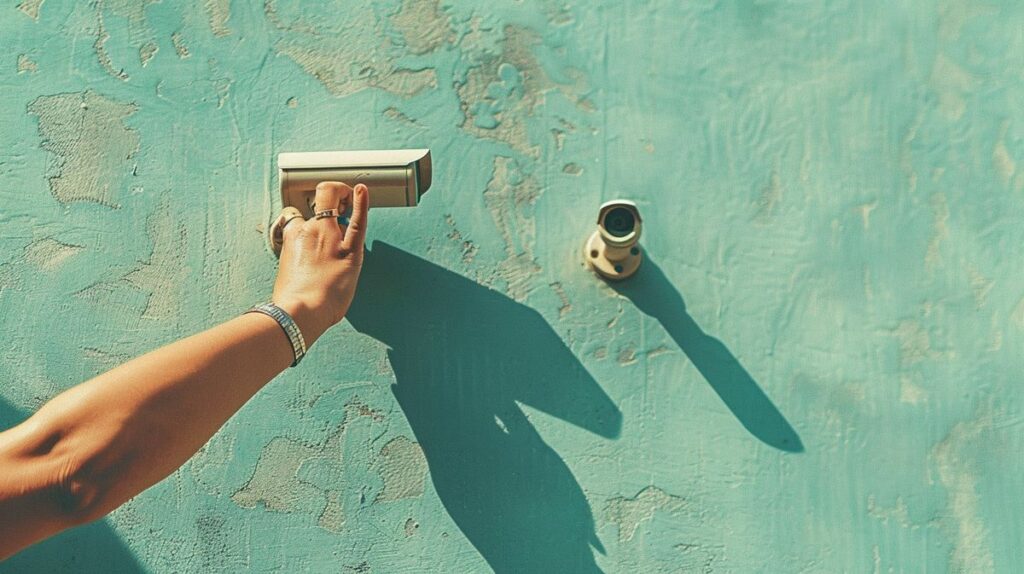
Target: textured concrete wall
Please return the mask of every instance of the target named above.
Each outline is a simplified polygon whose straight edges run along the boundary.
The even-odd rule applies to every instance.
[[[273,158],[281,151],[430,146],[436,155],[435,185],[419,209],[372,212],[372,252],[350,320],[324,336],[304,363],[262,391],[184,467],[104,520],[27,551],[0,570],[72,571],[575,572],[1013,572],[1024,562],[1021,353],[1024,337],[1024,106],[1024,8],[1013,0],[783,1],[485,2],[481,0],[285,1],[25,0],[0,14],[0,310],[0,424],[12,425],[56,393],[147,350],[235,315],[269,293],[276,263],[264,244],[267,223],[279,208]],[[645,214],[647,262],[631,283],[612,289],[580,267],[580,250],[601,200],[633,197]]]

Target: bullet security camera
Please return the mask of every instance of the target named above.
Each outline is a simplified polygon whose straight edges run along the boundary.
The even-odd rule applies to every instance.
[[[361,182],[370,189],[370,207],[415,207],[431,185],[432,169],[430,149],[410,149],[405,150],[377,150],[280,153],[278,159],[280,192],[284,208],[294,207],[306,219],[313,217],[315,206],[315,188],[322,181],[340,181],[353,187]],[[281,224],[285,221],[280,218],[272,226],[268,238],[272,251],[279,256],[282,240]]]
[[[588,266],[604,278],[612,280],[619,280],[627,278],[636,272],[642,260],[642,250],[639,245],[642,228],[642,219],[635,203],[628,200],[614,200],[605,203],[600,207],[597,222],[597,228],[586,242],[584,256]]]
[[[415,207],[420,198],[430,188],[432,172],[430,149],[412,149],[406,150],[342,151],[324,152],[281,153],[278,157],[280,188],[283,206],[293,206],[300,210],[306,218],[312,217],[316,185],[322,181],[340,181],[354,187],[358,183],[364,183],[370,190],[370,207]]]

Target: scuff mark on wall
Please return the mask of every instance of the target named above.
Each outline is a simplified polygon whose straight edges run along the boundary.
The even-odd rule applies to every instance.
[[[138,133],[125,125],[124,120],[137,111],[136,104],[119,102],[105,97],[91,90],[79,93],[67,93],[38,97],[29,104],[27,112],[38,117],[42,148],[54,155],[48,171],[50,191],[61,204],[77,201],[90,201],[115,208],[119,207],[114,194],[115,185],[131,172],[134,166],[130,161],[139,148]]]
[[[421,496],[423,494],[427,468],[426,458],[420,445],[404,436],[399,436],[386,443],[380,450],[377,460],[377,469],[384,483],[374,502],[386,502]]]
[[[44,271],[51,271],[59,267],[68,259],[82,250],[84,246],[63,243],[53,238],[48,237],[32,242],[24,248],[23,259],[27,262]]]
[[[604,509],[604,517],[606,521],[615,524],[618,530],[618,538],[620,542],[627,542],[633,539],[639,527],[644,523],[652,520],[656,512],[678,513],[686,510],[686,502],[683,498],[669,494],[654,485],[645,488],[633,497],[619,497],[608,500]]]

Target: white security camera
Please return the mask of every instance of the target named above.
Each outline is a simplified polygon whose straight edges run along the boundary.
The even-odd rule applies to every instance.
[[[613,200],[600,205],[597,223],[598,228],[587,240],[584,251],[584,257],[588,266],[604,278],[612,280],[622,280],[634,274],[642,261],[642,250],[638,244],[642,229],[642,222],[638,208],[634,202],[627,200]]]
[[[414,207],[430,187],[432,174],[430,149],[412,149],[408,150],[378,150],[282,153],[278,155],[279,181],[283,209],[294,208],[306,219],[313,217],[315,208],[315,192],[317,184],[323,181],[339,181],[353,187],[361,182],[370,189],[370,207]],[[284,239],[281,226],[289,219],[280,217],[272,224],[268,237],[269,247],[278,256]]]
[[[281,153],[278,157],[280,188],[283,207],[293,206],[300,210],[306,218],[312,217],[316,185],[322,181],[340,181],[354,187],[358,183],[364,183],[370,190],[370,207],[415,207],[431,185],[432,168],[429,148],[408,150],[389,150]]]

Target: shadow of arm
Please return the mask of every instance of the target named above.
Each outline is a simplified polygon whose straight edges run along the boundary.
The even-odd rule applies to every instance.
[[[722,342],[704,332],[687,312],[683,298],[653,261],[648,259],[630,282],[612,285],[621,294],[628,298],[641,311],[659,321],[668,333],[742,425],[754,436],[769,446],[789,452],[803,452],[803,445],[797,433],[749,373]]]

